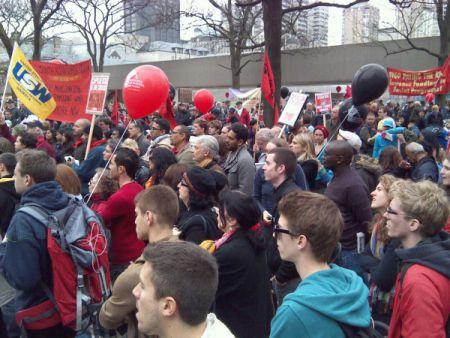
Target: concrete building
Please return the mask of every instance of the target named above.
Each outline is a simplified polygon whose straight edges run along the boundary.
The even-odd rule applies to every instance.
[[[149,37],[149,41],[161,41],[175,43],[180,43],[180,0],[124,0],[125,27],[126,33],[135,33]]]
[[[350,44],[370,42],[378,39],[379,21],[380,18],[379,9],[373,6],[366,4],[360,4],[344,10],[343,13],[342,44]]]

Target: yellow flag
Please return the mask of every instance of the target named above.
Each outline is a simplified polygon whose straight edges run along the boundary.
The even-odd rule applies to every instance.
[[[19,46],[15,43],[14,51],[11,58],[11,62],[9,67],[8,82],[20,101],[25,105],[27,109],[40,118],[45,119],[53,112],[56,107],[56,102],[48,89],[43,82],[41,78],[28,61]]]

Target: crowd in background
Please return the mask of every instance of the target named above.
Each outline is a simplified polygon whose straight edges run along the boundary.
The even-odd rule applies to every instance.
[[[293,127],[264,127],[262,107],[246,109],[241,102],[216,102],[209,113],[202,115],[190,104],[174,101],[175,127],[157,113],[140,120],[129,120],[124,113],[118,124],[114,124],[107,108],[92,127],[88,119],[79,119],[74,124],[39,120],[9,99],[0,120],[0,234],[8,239],[1,265],[5,279],[0,280],[1,307],[4,327],[2,337],[19,337],[21,333],[14,319],[15,312],[40,303],[48,295],[39,288],[41,280],[50,280],[50,267],[44,247],[30,245],[13,249],[11,238],[24,241],[42,240],[33,220],[24,219],[16,210],[27,203],[36,203],[53,212],[63,207],[66,194],[77,196],[101,217],[110,233],[112,295],[99,310],[98,321],[105,330],[118,330],[129,337],[148,335],[177,336],[219,337],[344,337],[345,330],[370,327],[372,317],[390,337],[443,337],[449,332],[450,294],[450,254],[449,217],[450,163],[448,143],[447,106],[442,110],[437,104],[409,101],[402,108],[398,103],[377,101],[369,103],[366,119],[355,131],[344,130],[338,103],[326,114],[317,114],[313,103],[307,103]],[[71,337],[76,333],[59,325],[29,330],[29,337]],[[168,296],[173,296],[176,306],[172,309]],[[149,282],[157,295],[149,296]],[[167,303],[155,303],[155,299],[166,299]],[[49,175],[38,174],[45,169]]]

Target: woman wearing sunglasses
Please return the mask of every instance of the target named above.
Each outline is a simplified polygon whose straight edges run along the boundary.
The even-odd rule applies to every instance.
[[[383,216],[384,211],[390,214],[388,193],[393,183],[397,180],[394,176],[388,175],[382,175],[377,186],[371,194],[372,198],[371,207],[376,212],[371,227],[371,234],[370,241],[365,250],[361,255],[361,265],[367,277],[369,288],[369,299],[374,319],[389,323],[390,317],[392,313],[390,306],[393,299],[395,281],[397,274],[397,259],[394,251],[400,244],[400,240],[392,240],[387,236],[386,220]]]
[[[180,198],[187,208],[187,210],[180,218],[177,227],[180,232],[180,239],[199,244],[205,240],[209,239],[214,240],[219,238],[222,235],[217,226],[217,222],[216,215],[213,209],[215,198],[220,190],[226,185],[227,181],[225,175],[210,170],[197,167],[193,167],[184,173],[181,181],[178,185]]]
[[[216,297],[215,310],[217,316],[232,332],[235,336],[240,338],[265,337],[269,335],[269,326],[272,309],[270,296],[269,273],[266,258],[265,243],[258,223],[261,219],[261,212],[253,198],[239,191],[223,191],[219,198],[219,210],[218,221],[219,227],[225,234],[214,243],[215,247],[214,255],[217,260],[219,268],[219,283]]]

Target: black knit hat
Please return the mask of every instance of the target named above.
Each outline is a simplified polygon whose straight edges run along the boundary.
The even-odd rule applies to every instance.
[[[185,182],[189,189],[203,196],[208,195],[215,194],[222,184],[219,184],[219,188],[216,182],[215,175],[209,170],[196,166],[194,166],[186,172],[183,176]]]

